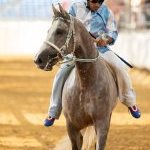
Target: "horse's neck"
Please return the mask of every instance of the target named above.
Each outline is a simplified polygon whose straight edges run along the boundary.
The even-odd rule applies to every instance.
[[[75,22],[76,22],[75,28],[76,32],[76,47],[75,54],[77,58],[88,59],[92,59],[96,57],[97,57],[98,53],[96,49],[92,38],[85,28],[81,23],[82,22],[80,22],[76,20]]]
[[[79,24],[78,29],[77,27],[78,33],[77,38],[77,46],[75,51],[75,55],[77,58],[86,59],[93,59],[97,57],[98,56],[98,52],[95,47],[91,37],[90,38],[89,34],[83,26]],[[83,62],[76,62],[77,76],[79,77],[80,83],[81,83],[83,87],[87,87],[87,86],[92,84],[95,79],[94,77],[95,77],[97,73],[97,69],[98,61],[94,61],[96,62],[89,62],[91,63]]]

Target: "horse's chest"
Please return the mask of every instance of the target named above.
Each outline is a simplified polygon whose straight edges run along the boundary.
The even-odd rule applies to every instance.
[[[93,104],[91,104],[91,100],[90,93],[86,92],[82,92],[77,89],[75,90],[71,90],[71,92],[68,92],[66,96],[65,94],[63,97],[63,108],[65,112],[72,116],[77,115],[75,116],[80,116],[80,115],[84,116],[88,116],[90,113],[91,108]]]
[[[88,103],[88,99],[89,99],[87,95],[88,95],[87,93],[79,92],[79,90],[77,89],[75,90],[71,90],[71,91],[66,94],[68,95],[64,94],[63,97],[63,103],[64,107],[66,106],[70,108],[75,109],[77,106],[78,108],[79,109],[83,109],[86,104]]]
[[[80,123],[80,128],[81,126],[83,127],[88,125],[91,124],[92,120],[91,119],[91,114],[90,116],[91,112],[90,111],[92,106],[88,98],[86,98],[87,94],[78,92],[76,91],[75,90],[73,95],[72,95],[68,93],[68,95],[69,95],[71,96],[67,96],[63,98],[63,110],[66,117],[67,118],[73,122],[76,126],[79,125],[79,121]]]

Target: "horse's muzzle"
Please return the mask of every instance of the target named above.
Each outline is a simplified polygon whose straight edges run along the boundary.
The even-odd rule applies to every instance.
[[[50,71],[54,68],[53,67],[60,59],[59,55],[54,55],[56,56],[51,55],[46,58],[47,57],[43,57],[43,60],[42,57],[35,57],[34,63],[38,66],[37,67],[45,71]]]

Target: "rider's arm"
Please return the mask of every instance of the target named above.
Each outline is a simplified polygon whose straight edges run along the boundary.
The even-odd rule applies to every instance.
[[[117,38],[118,34],[117,27],[113,13],[112,14],[111,10],[107,9],[107,11],[105,11],[109,14],[105,16],[108,16],[107,20],[106,18],[106,23],[105,28],[106,26],[106,31],[105,31],[102,33],[100,35],[96,40],[95,38],[95,42],[96,42],[98,46],[102,46],[113,45],[115,42]]]
[[[113,45],[115,42],[118,36],[117,25],[113,14],[111,10],[109,10],[109,16],[107,21],[106,26],[107,33],[105,33],[109,36],[107,37],[110,37],[108,41],[109,46],[110,45]]]

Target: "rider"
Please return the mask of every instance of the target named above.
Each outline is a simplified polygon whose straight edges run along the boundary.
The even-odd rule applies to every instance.
[[[96,39],[94,39],[95,43],[96,43],[96,47],[100,52],[106,61],[107,61],[113,66],[116,68],[116,71],[119,90],[119,97],[122,103],[126,105],[128,108],[131,114],[134,118],[140,118],[141,114],[136,104],[136,97],[134,92],[126,69],[124,64],[108,47],[108,45],[113,45],[116,39],[118,34],[116,25],[113,14],[112,13],[110,9],[104,4],[103,5],[104,0],[93,0],[81,1],[77,2],[76,2],[71,5],[69,12],[70,14],[78,19],[84,24],[87,29]],[[66,64],[62,66],[55,77],[53,85],[51,100],[51,105],[49,108],[48,113],[48,117],[45,119],[44,124],[46,126],[50,126],[54,124],[55,119],[58,119],[61,113],[62,107],[62,92],[63,86],[70,72],[74,66],[74,63],[73,63],[66,66]]]

